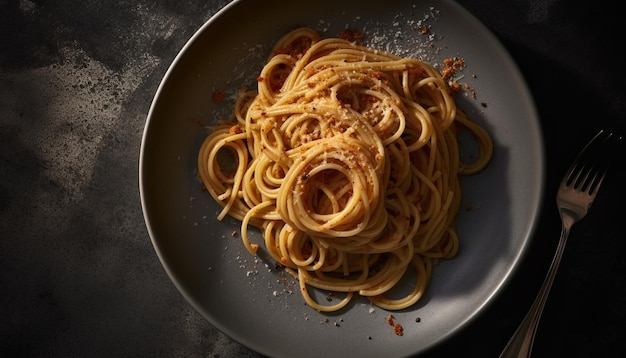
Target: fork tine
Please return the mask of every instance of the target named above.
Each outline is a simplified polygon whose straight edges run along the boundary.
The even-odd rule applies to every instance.
[[[601,185],[606,175],[606,170],[604,170],[604,172],[598,177],[597,178],[593,184],[593,186],[590,186],[589,190],[589,194],[591,195],[595,195],[595,194]]]
[[[609,158],[615,153],[616,145],[622,138],[610,132],[600,130],[584,148],[579,154],[567,173],[562,183],[565,186],[570,186],[577,190],[586,192],[590,195],[594,195],[600,186],[608,170]]]

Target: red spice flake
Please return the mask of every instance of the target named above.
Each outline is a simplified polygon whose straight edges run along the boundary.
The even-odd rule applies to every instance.
[[[231,135],[243,133],[242,128],[237,125],[230,127],[229,132],[229,134],[233,134]]]
[[[213,94],[212,99],[215,104],[219,104],[223,102],[225,98],[225,94],[224,91],[220,90],[216,90]]]
[[[393,326],[394,324],[394,316],[392,314],[388,314],[386,318],[388,325]]]
[[[397,323],[394,326],[394,333],[399,336],[403,336],[403,326]]]
[[[487,107],[487,103],[485,102],[481,102],[481,106],[485,108]]]
[[[425,25],[421,28],[421,33],[423,34],[427,34],[429,31],[429,27]]]
[[[457,93],[461,92],[462,89],[460,84],[456,81],[455,81],[450,84],[450,88],[453,93]]]
[[[257,82],[263,82],[264,81],[264,77],[260,76],[258,77],[257,78]]]
[[[465,89],[469,91],[472,99],[476,99],[476,93],[473,87],[471,87],[468,83],[464,83],[464,85]]]
[[[464,58],[448,58],[443,61],[444,67],[441,72],[444,80],[447,81],[458,71],[462,69],[465,65]]]
[[[444,81],[446,81],[453,75],[455,71],[451,68],[445,68],[441,71]]]
[[[391,314],[390,314],[386,316],[387,324],[393,327],[393,330],[395,334],[399,336],[403,336],[403,326],[400,324],[395,322],[394,320],[394,316]]]
[[[379,72],[372,72],[374,73],[370,73],[370,76],[374,78],[374,79],[381,80],[383,77],[381,73]]]
[[[339,38],[361,45],[363,42],[363,38],[364,36],[362,32],[352,29],[345,29],[339,34]]]
[[[316,69],[311,69],[307,70],[305,75],[307,79],[311,77],[317,73],[320,72]]]

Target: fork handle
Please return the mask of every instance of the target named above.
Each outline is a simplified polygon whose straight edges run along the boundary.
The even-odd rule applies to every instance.
[[[525,358],[530,357],[536,331],[548,296],[561,260],[569,233],[569,225],[563,225],[559,242],[554,256],[545,279],[538,294],[531,307],[513,335],[500,355],[500,358]]]

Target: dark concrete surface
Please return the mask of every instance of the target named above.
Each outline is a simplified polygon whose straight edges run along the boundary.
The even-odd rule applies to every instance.
[[[143,222],[138,187],[138,158],[143,127],[152,97],[168,66],[189,37],[227,1],[138,0],[76,1],[0,0],[0,356],[16,357],[258,357],[211,326],[180,295],[160,265]],[[538,230],[523,266],[491,307],[465,330],[425,356],[496,357],[531,304],[547,269],[559,236],[560,222],[554,204],[555,190],[568,164],[598,127],[625,129],[626,97],[623,58],[624,19],[609,1],[522,0],[510,1],[458,1],[495,33],[516,60],[535,98],[546,143],[546,198]],[[533,357],[606,357],[622,350],[626,326],[626,237],[623,227],[626,197],[623,153],[587,218],[575,226],[538,333]]]

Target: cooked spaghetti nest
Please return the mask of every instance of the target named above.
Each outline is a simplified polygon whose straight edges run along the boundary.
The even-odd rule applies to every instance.
[[[256,255],[259,244],[250,242],[249,225],[260,228],[267,252],[297,277],[305,302],[319,311],[336,311],[346,306],[355,293],[366,297],[374,304],[388,310],[398,310],[411,306],[421,298],[431,278],[433,266],[439,259],[455,257],[459,247],[454,221],[461,201],[460,175],[476,173],[486,166],[492,155],[492,142],[488,133],[469,119],[456,105],[449,87],[435,68],[417,59],[402,58],[339,38],[321,38],[313,29],[301,28],[290,32],[278,41],[257,80],[258,88],[252,91],[241,90],[235,105],[233,121],[214,126],[200,149],[198,159],[199,176],[209,193],[224,208],[218,215],[219,221],[228,215],[242,221],[241,240],[250,253]],[[461,162],[457,142],[457,133],[462,130],[471,132],[479,146],[479,156],[470,163]],[[389,290],[401,281],[410,268],[416,281],[404,298],[390,298]],[[311,291],[311,286],[341,296],[339,303],[321,303]]]

